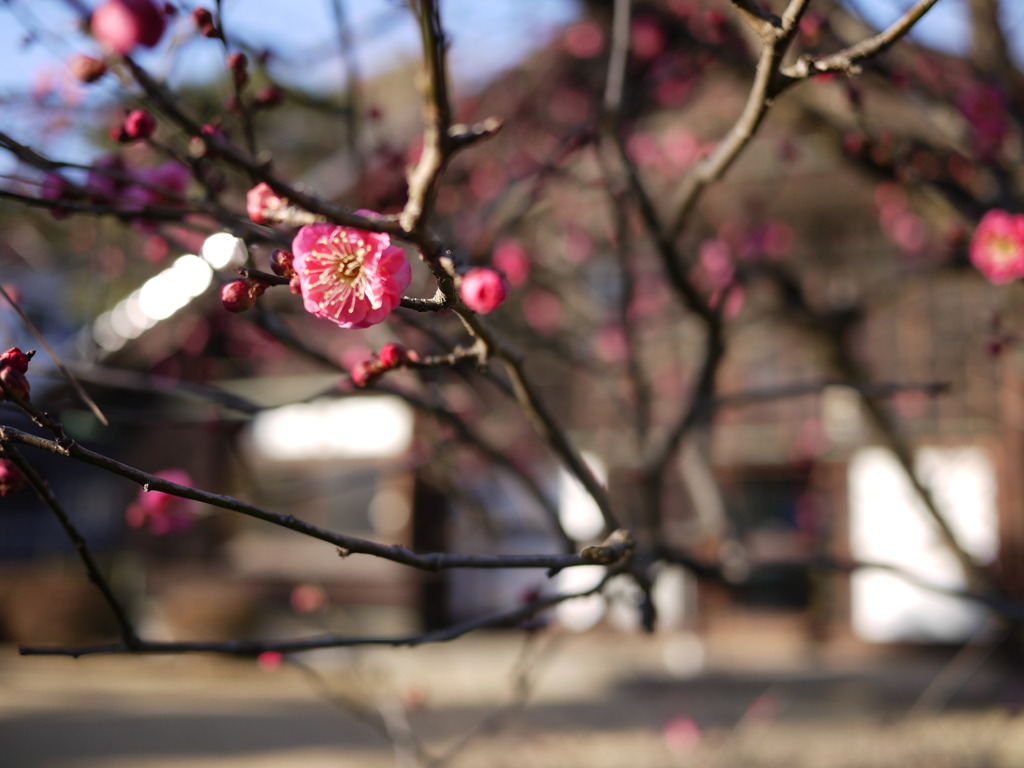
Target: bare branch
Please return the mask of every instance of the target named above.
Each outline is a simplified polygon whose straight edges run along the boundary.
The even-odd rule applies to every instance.
[[[609,572],[594,587],[576,592],[559,594],[536,600],[515,608],[468,620],[425,633],[390,636],[365,637],[328,634],[305,638],[260,641],[250,640],[219,642],[171,642],[142,640],[131,646],[123,642],[79,647],[49,647],[19,646],[20,655],[52,655],[77,657],[100,654],[160,654],[213,653],[238,656],[255,656],[267,652],[293,653],[323,648],[370,646],[416,646],[453,640],[477,630],[487,628],[514,627],[546,610],[563,602],[598,594],[617,573]]]
[[[859,73],[859,64],[881,54],[905,36],[928,10],[936,4],[937,0],[919,0],[907,12],[885,30],[852,46],[830,55],[819,57],[802,56],[793,66],[786,68],[783,72],[786,78],[782,83],[780,91],[800,81],[818,74],[836,72],[852,75]]]
[[[144,472],[92,451],[69,440],[67,446],[6,426],[0,426],[0,442],[24,444],[94,465],[138,483],[147,491],[160,491],[243,514],[326,542],[338,547],[340,557],[364,553],[427,571],[436,571],[454,568],[500,569],[505,568],[542,568],[554,571],[577,566],[593,564],[593,559],[583,555],[469,555],[449,553],[418,554],[403,546],[382,544],[369,540],[338,533],[316,526],[290,515],[284,515],[234,498],[184,486]]]
[[[4,440],[0,448],[0,454],[13,462],[17,466],[42,502],[51,510],[74,547],[88,574],[90,580],[100,592],[115,617],[120,629],[122,639],[121,644],[130,649],[134,649],[139,643],[139,639],[125,609],[115,595],[86,541],[48,485],[32,466],[10,442]]]

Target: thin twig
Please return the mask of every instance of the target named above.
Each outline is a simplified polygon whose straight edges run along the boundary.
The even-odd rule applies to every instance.
[[[91,551],[85,538],[78,529],[45,481],[10,442],[4,440],[0,446],[3,456],[15,464],[43,503],[51,510],[74,547],[88,574],[90,580],[100,592],[113,614],[119,626],[122,640],[121,644],[130,649],[134,649],[139,644],[139,639],[127,613],[115,595],[103,572]]]
[[[72,441],[63,446],[58,442],[39,437],[8,426],[0,426],[0,442],[24,444],[94,465],[140,484],[146,491],[158,491],[202,502],[220,508],[240,513],[336,545],[342,557],[357,554],[371,555],[427,571],[436,571],[455,568],[492,569],[515,568],[542,568],[554,571],[584,565],[594,565],[596,559],[582,555],[474,555],[450,553],[417,553],[401,545],[388,545],[324,529],[289,515],[280,514],[226,495],[220,495],[178,484],[139,470],[85,448]]]
[[[55,351],[35,325],[22,310],[2,285],[0,285],[0,294],[8,304],[17,314],[27,328],[46,350],[62,375],[69,383],[81,399],[104,426],[109,426],[109,422],[103,412],[74,375],[69,371]]]
[[[588,597],[603,591],[609,580],[619,574],[611,570],[599,583],[585,590],[546,597],[515,608],[467,620],[442,628],[424,633],[389,636],[345,636],[330,634],[311,637],[280,640],[251,640],[216,642],[173,642],[140,640],[133,646],[123,642],[77,647],[53,647],[19,646],[20,655],[52,655],[77,657],[100,654],[161,654],[214,653],[237,656],[256,656],[269,651],[284,653],[300,652],[324,648],[367,646],[416,646],[453,640],[480,629],[504,627],[514,627],[546,610],[566,601]]]

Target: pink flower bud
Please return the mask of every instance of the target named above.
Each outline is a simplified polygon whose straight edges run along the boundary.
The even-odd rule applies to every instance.
[[[17,492],[24,486],[25,482],[24,475],[14,463],[7,459],[0,459],[0,497],[5,497]]]
[[[504,302],[507,296],[507,285],[504,277],[495,270],[488,268],[473,268],[462,279],[460,287],[460,294],[462,299],[469,308],[482,314],[488,314]]]
[[[380,364],[383,368],[388,369],[403,365],[409,360],[408,352],[404,346],[394,343],[384,344],[379,353]]]
[[[249,310],[256,304],[256,293],[248,280],[237,280],[226,283],[221,290],[221,301],[224,308],[229,312],[238,313]]]
[[[7,367],[13,368],[22,373],[27,373],[29,362],[35,353],[34,349],[27,354],[16,347],[12,347],[0,355],[0,368]]]
[[[30,386],[25,374],[13,367],[0,368],[0,382],[2,382],[3,395],[6,397],[8,393],[21,400],[27,402],[30,400]]]
[[[247,58],[243,53],[235,52],[228,57],[227,66],[233,77],[236,87],[240,89],[248,82],[248,74],[247,70],[248,62]]]
[[[196,520],[196,501],[161,491],[142,489],[125,511],[126,523],[133,528],[148,527],[151,532],[157,535],[161,535],[184,532],[193,526]],[[155,473],[158,478],[184,486],[193,486],[193,480],[186,470],[178,468],[170,468]]]
[[[278,220],[276,213],[283,210],[287,207],[288,201],[275,193],[267,183],[261,182],[247,192],[246,199],[247,212],[252,221],[259,223],[265,223]]]
[[[106,0],[93,13],[90,24],[93,34],[103,47],[117,54],[126,55],[138,45],[153,47],[158,43],[165,29],[166,21],[160,9],[149,0]]]
[[[143,110],[132,110],[125,118],[122,124],[112,129],[112,137],[117,141],[124,143],[149,138],[155,132],[156,122],[151,114]]]
[[[92,83],[100,79],[107,72],[107,66],[103,61],[83,54],[76,54],[69,59],[68,64],[69,69],[73,77],[84,83]]]

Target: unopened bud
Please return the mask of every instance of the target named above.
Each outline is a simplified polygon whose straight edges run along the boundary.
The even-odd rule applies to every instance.
[[[122,123],[113,129],[111,135],[117,141],[124,143],[148,138],[154,134],[157,123],[151,114],[143,110],[133,110],[127,115]]]
[[[469,308],[478,313],[486,314],[494,310],[506,299],[508,290],[505,278],[495,270],[484,267],[471,269],[462,279],[459,290],[462,299]]]
[[[17,347],[13,347],[0,354],[0,368],[7,367],[13,368],[22,373],[27,373],[29,362],[35,353],[35,349],[26,354]]]
[[[383,371],[383,368],[380,362],[374,359],[370,358],[355,364],[350,371],[350,375],[354,384],[359,387],[365,387],[371,384],[378,379]]]
[[[235,52],[228,57],[227,64],[227,68],[231,73],[236,87],[242,89],[248,81],[248,74],[247,70],[248,62],[247,58],[243,53]]]
[[[386,369],[392,368],[406,364],[409,358],[407,349],[403,345],[392,343],[384,345],[381,349],[379,355],[379,359],[382,366]]]
[[[239,313],[251,309],[255,304],[257,296],[251,283],[246,280],[237,280],[226,283],[221,290],[221,303],[226,310],[233,313]]]
[[[82,54],[76,54],[69,59],[68,64],[69,69],[73,77],[84,83],[92,83],[103,77],[107,70],[106,64],[101,60]]]
[[[5,367],[0,370],[0,381],[5,396],[10,395],[26,402],[30,401],[30,386],[25,374],[13,367]]]
[[[204,8],[196,8],[192,13],[192,20],[198,30],[204,37],[218,39],[222,37],[221,31],[215,22],[210,11]]]
[[[294,276],[295,272],[293,264],[293,254],[287,251],[280,249],[275,249],[272,253],[270,259],[270,266],[273,273],[279,276]]]

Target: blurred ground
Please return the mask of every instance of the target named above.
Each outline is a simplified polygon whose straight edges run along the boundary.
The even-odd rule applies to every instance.
[[[421,648],[319,653],[306,659],[321,674],[314,678],[288,663],[269,671],[252,662],[202,656],[162,658],[96,657],[78,659],[18,657],[15,647],[0,648],[0,768],[301,768],[412,765],[409,756],[337,704],[326,702],[320,680],[337,696],[359,702],[403,744],[408,726],[434,755],[442,754],[468,732],[479,734],[450,763],[456,766],[572,767],[670,766],[847,767],[1009,768],[1024,765],[1024,716],[1014,714],[1013,703],[1022,691],[1004,665],[979,657],[963,667],[967,681],[930,697],[939,707],[910,709],[950,660],[951,652],[931,649],[871,649],[851,643],[834,643],[818,654],[782,623],[747,621],[704,637],[703,648],[684,634],[653,636],[590,633],[582,636],[542,635],[529,646],[535,687],[526,709],[503,710],[514,698],[517,659],[523,658],[524,639],[516,633],[475,635],[452,643]],[[702,649],[703,669],[693,674]]]

